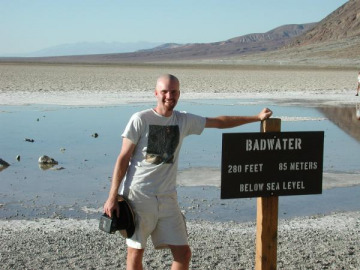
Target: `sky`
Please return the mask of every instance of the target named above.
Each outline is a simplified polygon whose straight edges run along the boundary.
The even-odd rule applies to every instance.
[[[31,52],[58,45],[85,42],[119,42],[124,43],[146,41],[144,42],[177,43],[204,43],[220,41],[252,33],[262,33],[285,24],[299,24],[319,21],[348,1],[344,0],[191,0],[130,0],[126,1],[118,0],[0,0],[0,55],[7,55]]]

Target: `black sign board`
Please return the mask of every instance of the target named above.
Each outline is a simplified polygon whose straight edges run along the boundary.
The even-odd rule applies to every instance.
[[[291,195],[322,194],[323,155],[324,141],[324,132],[320,131],[314,132],[278,132],[256,133],[223,133],[222,152],[221,185],[221,199]]]

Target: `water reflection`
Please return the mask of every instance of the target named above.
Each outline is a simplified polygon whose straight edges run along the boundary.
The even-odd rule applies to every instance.
[[[356,104],[356,108],[347,106],[348,107],[322,107],[318,110],[323,113],[328,119],[352,137],[358,141],[360,141],[360,104]]]
[[[56,165],[54,164],[44,164],[40,163],[38,164],[40,169],[45,171],[50,169],[54,167]]]
[[[10,166],[8,166],[0,165],[0,172],[4,170]]]

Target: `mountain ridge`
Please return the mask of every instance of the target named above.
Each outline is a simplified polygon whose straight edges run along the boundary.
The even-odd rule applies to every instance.
[[[30,58],[1,58],[0,61],[17,62],[76,63],[90,63],[111,64],[130,63],[134,64],[149,63],[172,63],[176,62],[193,63],[247,65],[289,65],[304,66],[308,65],[317,66],[339,66],[360,67],[360,0],[350,0],[319,22],[304,24],[290,24],[281,26],[264,33],[254,33],[232,38],[224,41],[209,43],[193,43],[185,44],[167,43],[150,49],[127,53],[121,53],[54,57]]]
[[[15,61],[19,61],[62,62],[81,62],[90,63],[88,62],[101,63],[128,62],[167,61],[170,60],[190,60],[208,58],[225,57],[233,55],[241,55],[264,51],[273,51],[283,46],[292,38],[308,30],[313,27],[315,23],[295,25],[297,24],[284,25],[273,29],[265,33],[255,33],[241,36],[222,41],[210,43],[190,43],[186,44],[166,43],[151,49],[141,50],[135,52],[123,53],[84,55],[54,56],[52,57],[8,58],[1,58]]]
[[[360,0],[349,0],[349,1],[331,13],[322,20],[312,29],[294,39],[288,46],[289,47],[303,46],[304,45],[321,43],[322,42],[333,41],[348,38],[360,36]]]

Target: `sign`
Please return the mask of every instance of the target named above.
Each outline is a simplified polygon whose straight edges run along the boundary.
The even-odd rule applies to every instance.
[[[314,132],[278,132],[256,133],[223,133],[222,152],[221,185],[221,199],[276,196],[289,195],[322,194],[322,188],[323,159],[324,137],[324,132],[320,131]]]

